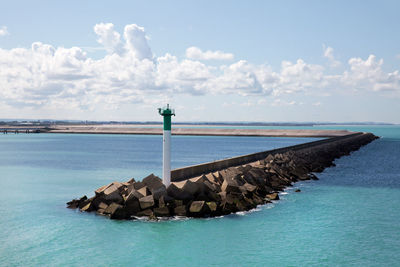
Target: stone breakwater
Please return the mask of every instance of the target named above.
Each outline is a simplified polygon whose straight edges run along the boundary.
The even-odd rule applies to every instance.
[[[208,217],[219,216],[241,211],[246,211],[256,208],[256,206],[268,203],[279,198],[278,192],[298,181],[314,179],[318,179],[314,173],[322,172],[326,168],[334,165],[334,159],[347,155],[374,140],[379,138],[369,133],[360,133],[330,142],[312,144],[297,150],[290,150],[283,153],[271,153],[263,159],[243,165],[235,166],[204,174],[178,182],[173,182],[166,188],[159,177],[152,174],[139,181],[135,181],[133,178],[126,182],[113,182],[97,189],[94,196],[90,198],[84,196],[79,199],[75,199],[67,203],[67,208],[78,209],[83,212],[95,212],[100,215],[108,216],[112,219],[134,219],[138,217],[146,216],[150,219],[156,220],[160,217],[182,216],[191,217]]]

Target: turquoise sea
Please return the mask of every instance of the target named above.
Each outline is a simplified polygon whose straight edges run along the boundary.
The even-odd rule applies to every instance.
[[[345,129],[371,132],[382,137],[348,156],[336,160],[336,167],[330,168],[318,175],[321,180],[301,182],[281,194],[281,201],[259,207],[254,211],[210,219],[192,219],[157,222],[131,221],[114,221],[92,214],[66,209],[65,202],[85,194],[92,197],[94,189],[115,180],[124,181],[132,177],[141,178],[152,172],[161,175],[161,136],[109,135],[23,134],[0,135],[0,266],[400,266],[400,126],[320,126],[315,129]],[[216,137],[172,136],[172,162],[173,168],[315,140],[310,138]],[[301,188],[301,193],[295,193],[293,188]]]

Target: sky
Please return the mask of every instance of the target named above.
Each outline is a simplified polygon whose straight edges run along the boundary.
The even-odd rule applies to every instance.
[[[400,123],[400,15],[400,1],[266,1],[64,1],[13,1],[1,1],[0,18],[0,119],[59,119],[82,120],[161,121],[156,108],[170,104],[176,111],[175,121],[342,122],[379,122]]]

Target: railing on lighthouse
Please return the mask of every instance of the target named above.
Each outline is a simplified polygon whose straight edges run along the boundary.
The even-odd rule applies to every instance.
[[[159,108],[158,110],[159,114],[163,116],[163,182],[166,187],[170,186],[171,176],[171,167],[170,163],[171,157],[171,116],[175,116],[175,112],[172,108],[171,110],[168,103],[167,106],[163,108]]]

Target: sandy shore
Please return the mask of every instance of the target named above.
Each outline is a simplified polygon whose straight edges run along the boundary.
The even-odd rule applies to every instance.
[[[172,135],[192,135],[215,136],[257,136],[280,137],[332,137],[345,135],[353,133],[345,130],[313,130],[305,129],[307,130],[295,129],[238,129],[204,128],[195,127],[191,128],[172,128]],[[129,134],[152,135],[162,135],[162,129],[160,125],[157,127],[147,127],[119,125],[58,125],[47,132],[52,133],[75,133],[98,134]]]

